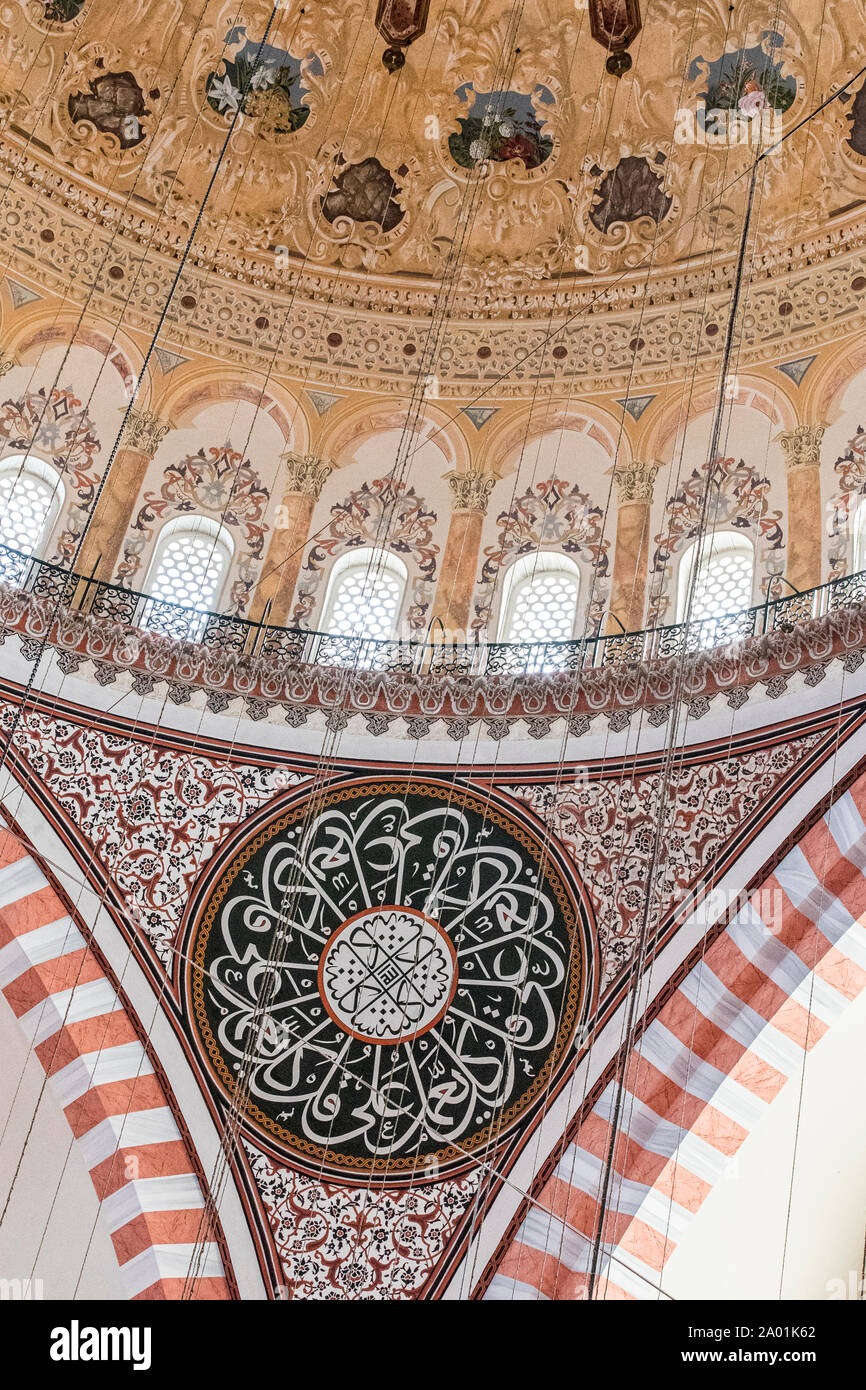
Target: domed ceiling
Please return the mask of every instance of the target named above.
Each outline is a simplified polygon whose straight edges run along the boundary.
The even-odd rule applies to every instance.
[[[756,186],[742,323],[744,362],[772,357],[783,334],[789,355],[861,325],[866,284],[866,88],[861,77],[801,129],[796,127],[866,63],[860,8],[839,5],[832,26],[821,28],[819,0],[739,6],[669,0],[469,0],[344,0],[278,7],[211,2],[193,14],[178,0],[132,0],[121,11],[108,0],[6,0],[1,11],[2,177],[11,184],[0,219],[3,252],[75,302],[87,295],[109,315],[173,338],[237,362],[319,382],[404,392],[419,380],[451,397],[515,397],[574,380],[598,391],[681,377],[721,352],[752,164],[757,153],[786,138],[761,164]]]

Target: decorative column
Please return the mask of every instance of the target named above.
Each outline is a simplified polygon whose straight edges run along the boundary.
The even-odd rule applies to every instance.
[[[617,526],[611,590],[610,612],[626,632],[640,631],[644,626],[649,557],[649,534],[654,482],[658,471],[658,465],[635,461],[629,465],[618,465],[613,472],[618,491]],[[613,635],[621,631],[614,621],[607,630]]]
[[[118,449],[96,506],[88,518],[75,567],[80,574],[90,576],[93,572],[98,580],[110,582],[132,521],[135,507],[145,474],[161,443],[173,427],[148,411],[131,410],[129,414]]]
[[[455,641],[468,640],[471,602],[478,571],[483,521],[496,477],[473,470],[446,474],[452,493],[452,513],[431,617],[439,619],[447,634]]]
[[[823,521],[820,470],[820,444],[827,426],[801,424],[778,435],[786,460],[788,503],[788,545],[785,577],[799,590],[806,590],[821,584],[823,576],[822,561]]]
[[[251,617],[257,621],[262,618],[270,600],[267,618],[268,625],[289,626],[291,606],[316,503],[324,483],[332,471],[334,464],[312,455],[300,455],[290,452],[282,456],[286,466],[283,497],[277,511],[275,523],[251,609]]]

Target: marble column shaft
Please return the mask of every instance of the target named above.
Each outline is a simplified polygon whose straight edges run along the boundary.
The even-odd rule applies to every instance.
[[[483,523],[488,500],[496,478],[476,472],[454,473],[447,475],[452,494],[452,512],[432,612],[433,618],[439,619],[447,635],[456,641],[468,640],[472,598],[478,573]],[[442,634],[437,622],[434,639]]]
[[[323,485],[332,470],[333,465],[314,456],[290,453],[284,456],[286,473],[283,479],[284,491],[272,525],[273,529],[249,616],[255,621],[261,620],[267,611],[267,624],[281,627],[290,626],[292,604],[306,544],[309,538],[315,506]]]
[[[823,577],[823,518],[820,471],[820,445],[826,426],[802,424],[777,436],[785,454],[788,498],[788,544],[785,576],[793,586],[802,591],[821,585]]]
[[[614,473],[619,495],[617,513],[616,540],[611,587],[610,613],[615,620],[607,630],[612,634],[620,633],[621,628],[628,632],[640,631],[644,627],[649,560],[651,513],[653,486],[659,466],[636,461],[629,465],[618,466]]]
[[[121,442],[95,507],[87,522],[75,567],[80,574],[107,582],[112,580],[131,524],[145,474],[160,444],[172,427],[148,411],[130,411]]]

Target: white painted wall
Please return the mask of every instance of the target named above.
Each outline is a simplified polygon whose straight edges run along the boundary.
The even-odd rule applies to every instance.
[[[863,1103],[863,1065],[866,1054],[866,991],[845,1012],[805,1060],[801,1092],[797,1076],[788,1082],[741,1148],[727,1178],[718,1183],[697,1214],[685,1238],[669,1260],[661,1283],[671,1297],[724,1300],[787,1299],[825,1300],[830,1297],[850,1296],[860,1277],[866,1229],[866,1107]]]
[[[124,1297],[118,1265],[107,1229],[100,1217],[96,1193],[67,1121],[49,1085],[39,1094],[45,1076],[36,1056],[30,1051],[8,1002],[0,994],[0,1213],[5,1205],[22,1150],[24,1154],[5,1217],[0,1228],[0,1279],[42,1279],[42,1296],[47,1300],[76,1298],[114,1300]]]

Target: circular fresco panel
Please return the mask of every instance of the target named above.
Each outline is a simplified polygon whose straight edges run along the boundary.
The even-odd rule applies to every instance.
[[[438,781],[360,780],[321,789],[275,813],[214,869],[188,941],[187,1001],[192,1027],[216,1084],[253,1126],[304,1163],[339,1175],[381,1173],[402,1181],[466,1165],[481,1147],[505,1141],[543,1101],[567,1053],[578,1019],[585,970],[580,908],[556,857],[518,814],[478,792]]]

